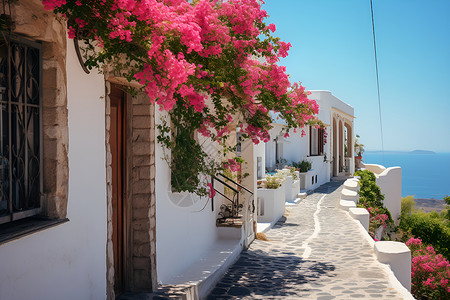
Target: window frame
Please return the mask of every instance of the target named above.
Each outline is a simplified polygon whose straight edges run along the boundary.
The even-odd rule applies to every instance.
[[[0,224],[8,224],[23,219],[41,214],[43,210],[43,149],[44,145],[43,136],[43,129],[42,108],[43,102],[42,79],[43,64],[42,61],[42,42],[34,41],[12,34],[3,34],[1,42],[5,43],[7,50],[7,73],[6,91],[7,100],[0,99],[0,104],[9,106],[6,109],[8,117],[7,125],[8,137],[7,148],[9,153],[7,160],[10,165],[14,165],[12,150],[14,146],[12,140],[13,127],[18,125],[12,124],[13,104],[23,109],[26,122],[20,137],[23,141],[24,145],[24,181],[25,185],[29,185],[28,178],[29,174],[25,174],[28,170],[28,165],[31,158],[28,155],[29,142],[30,138],[28,128],[28,119],[30,115],[29,108],[38,108],[38,126],[33,135],[37,132],[38,136],[37,140],[40,145],[37,145],[38,151],[39,188],[38,203],[35,208],[28,209],[20,211],[14,211],[13,204],[14,201],[12,193],[12,183],[14,182],[12,166],[8,170],[8,195],[7,211],[4,215],[0,216]],[[14,44],[24,48],[23,56],[21,59],[19,66],[24,72],[21,84],[23,89],[22,96],[25,101],[13,101],[12,96],[12,70],[13,66],[12,61],[12,50]],[[38,87],[38,104],[29,103],[28,98],[29,87],[28,76],[30,71],[27,62],[30,48],[37,52],[37,76],[39,76],[37,81]],[[26,197],[20,208],[26,207],[29,201],[29,197]],[[3,128],[0,128],[2,132],[1,144],[3,140]],[[20,131],[21,128],[17,128],[15,132]]]
[[[310,126],[309,135],[309,156],[323,156],[324,154],[324,139],[325,129],[323,128],[316,128],[312,126]],[[314,135],[313,132],[317,132]],[[315,150],[317,151],[312,151]]]

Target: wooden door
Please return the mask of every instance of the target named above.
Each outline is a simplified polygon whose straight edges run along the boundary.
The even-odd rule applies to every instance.
[[[125,93],[117,87],[112,85],[110,96],[110,144],[112,159],[111,165],[112,169],[112,218],[113,230],[112,235],[114,258],[114,262],[115,278],[114,287],[116,295],[120,294],[124,289],[125,241],[125,206],[125,155],[125,106],[124,108]]]

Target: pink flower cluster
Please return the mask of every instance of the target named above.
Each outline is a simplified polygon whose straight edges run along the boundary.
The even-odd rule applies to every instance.
[[[74,37],[76,32],[82,32],[87,40],[97,40],[97,45],[104,48],[116,46],[115,51],[120,47],[130,59],[130,66],[137,66],[133,76],[144,88],[151,101],[156,101],[161,110],[171,111],[177,105],[203,115],[205,122],[196,128],[203,135],[219,139],[229,132],[229,125],[237,113],[244,118],[238,121],[246,124],[242,130],[256,143],[270,140],[269,131],[272,121],[268,111],[280,112],[290,128],[302,128],[314,119],[318,111],[318,104],[313,100],[309,99],[304,87],[296,83],[291,85],[285,66],[278,66],[279,58],[287,56],[291,44],[270,36],[277,29],[273,23],[267,26],[263,23],[268,13],[260,7],[265,1],[257,0],[240,0],[220,1],[200,0],[196,1],[180,0],[79,0],[75,1],[61,0],[42,0],[46,9],[60,13],[69,20],[69,36]],[[227,107],[214,101],[214,106],[207,106],[208,100],[219,97],[231,102]]]
[[[383,214],[379,213],[379,209],[375,207],[368,207],[367,209],[370,215],[370,223],[372,223],[374,227],[378,228],[380,226],[386,227],[387,225],[387,221],[389,220],[389,216],[387,214]]]
[[[413,237],[405,243],[410,249],[412,253],[411,275],[412,283],[411,290],[414,296],[419,297],[425,296],[431,299],[445,299],[450,294],[450,263],[441,254],[437,254],[432,246],[424,246],[420,238],[415,238]]]
[[[216,190],[215,192],[214,188],[211,183],[207,183],[207,186],[209,190],[209,198],[212,198],[210,199],[214,198],[215,194],[216,196]]]
[[[228,161],[223,163],[223,167],[226,169],[230,170],[232,172],[237,172],[241,171],[241,164],[235,160],[233,159],[228,159]]]

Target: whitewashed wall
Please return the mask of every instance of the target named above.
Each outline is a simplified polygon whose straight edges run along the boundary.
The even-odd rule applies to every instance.
[[[261,157],[261,163],[260,161],[261,167],[261,174],[263,179],[265,176],[265,168],[266,164],[265,159],[266,161],[265,150],[265,143],[261,142],[260,143],[254,146],[255,156],[255,160],[254,162],[257,168],[257,172],[258,173],[258,163],[257,161],[258,157]],[[257,176],[259,174],[257,174],[255,175]]]
[[[69,149],[69,190],[67,216],[70,221],[61,225],[32,234],[0,246],[0,299],[10,300],[41,299],[50,300],[71,299],[75,300],[84,299],[106,299],[106,239],[107,233],[106,222],[106,181],[105,158],[105,126],[104,81],[103,76],[96,74],[87,75],[81,69],[73,48],[73,42],[69,39],[68,44],[67,62]]]
[[[401,212],[401,200],[402,178],[402,174],[401,167],[392,167],[386,168],[383,166],[375,164],[365,164],[364,167],[368,170],[374,173],[376,177],[376,182],[385,198],[383,202],[385,206],[390,212],[393,219],[397,222]]]
[[[341,100],[335,96],[329,91],[321,90],[312,90],[308,98],[316,100],[319,106],[319,112],[318,117],[321,121],[327,125],[328,141],[326,145],[324,150],[327,155],[327,160],[330,161],[332,160],[332,147],[333,139],[332,122],[333,114],[337,114],[341,116],[348,121],[348,122],[353,127],[351,147],[348,149],[351,151],[350,158],[350,168],[349,173],[353,174],[355,169],[354,158],[354,148],[353,146],[355,138],[354,118],[353,120],[354,112],[354,108],[348,104]],[[330,166],[330,172],[331,170],[331,164]]]
[[[220,205],[218,196],[216,199],[213,213],[207,197],[197,200],[197,197],[189,194],[173,194],[171,191],[170,178],[170,170],[167,163],[163,158],[163,149],[157,142],[155,151],[156,169],[156,236],[157,258],[157,271],[158,281],[164,283],[172,282],[174,278],[188,267],[196,260],[201,258],[212,246],[218,238],[218,232],[216,228],[216,220]],[[155,122],[159,124],[161,116],[168,115],[157,108],[156,111]],[[182,207],[185,203],[193,201],[197,201],[192,206]],[[183,199],[179,205],[176,204],[179,199]]]

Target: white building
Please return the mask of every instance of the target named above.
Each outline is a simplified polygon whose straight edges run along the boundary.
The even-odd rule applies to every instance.
[[[208,199],[182,193],[173,193],[170,184],[170,171],[162,156],[162,149],[155,139],[157,133],[155,127],[162,113],[142,94],[133,97],[125,92],[126,80],[107,72],[101,75],[93,71],[88,75],[84,72],[72,40],[66,38],[65,23],[43,8],[40,0],[25,0],[11,3],[11,15],[16,26],[13,34],[2,35],[7,42],[0,45],[1,138],[0,249],[0,299],[93,299],[112,299],[124,292],[148,292],[156,289],[159,283],[192,283],[198,295],[203,296],[244,248],[254,239],[254,198],[244,190],[240,196],[243,217],[239,224],[215,226],[222,204],[227,203],[223,197],[216,196],[213,203]],[[247,160],[244,171],[251,174],[242,184],[254,193],[257,159],[255,148],[244,142],[240,153]],[[217,184],[218,191],[224,188]]]
[[[325,130],[321,130],[310,126],[299,130],[295,134],[292,130],[287,138],[283,137],[282,130],[284,126],[282,121],[278,121],[274,124],[274,128],[270,132],[272,140],[266,143],[265,154],[265,164],[267,171],[272,171],[284,165],[292,165],[292,162],[299,162],[303,160],[311,161],[312,169],[305,174],[301,174],[303,179],[302,188],[307,190],[316,188],[322,184],[328,182],[333,177],[349,174],[353,174],[355,169],[354,160],[354,121],[354,108],[336,97],[330,91],[311,91],[310,99],[316,100],[319,106],[319,113],[317,117],[326,125]]]

